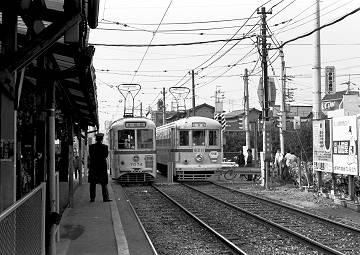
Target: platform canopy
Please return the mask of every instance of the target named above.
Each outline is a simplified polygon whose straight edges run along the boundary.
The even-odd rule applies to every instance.
[[[1,81],[1,77],[7,74],[21,73],[23,71],[24,79],[35,84],[41,79],[52,79],[61,95],[62,101],[72,115],[72,119],[84,128],[88,126],[98,126],[98,116],[95,75],[95,70],[92,64],[92,59],[95,49],[87,44],[90,30],[89,25],[94,29],[97,24],[97,18],[96,1],[64,0],[20,0],[18,1],[0,1],[0,37],[1,43],[0,48],[2,53],[0,57],[0,89],[15,101],[21,94],[21,89],[15,81],[10,86]]]

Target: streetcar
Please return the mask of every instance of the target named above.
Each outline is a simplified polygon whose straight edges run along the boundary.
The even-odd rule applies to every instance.
[[[196,116],[181,119],[165,125],[157,127],[156,133],[157,159],[157,169],[166,176],[170,168],[175,180],[180,181],[191,181],[208,179],[218,171],[221,171],[222,161],[222,151],[221,124],[216,120],[204,117]]]
[[[112,178],[122,183],[152,183],[156,177],[156,149],[155,134],[156,130],[155,123],[147,118],[139,117],[130,117],[121,119],[120,119],[112,123],[109,129],[109,147],[110,155],[109,155]]]

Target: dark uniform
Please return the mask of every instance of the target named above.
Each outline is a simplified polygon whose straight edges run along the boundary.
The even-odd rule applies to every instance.
[[[90,184],[90,201],[93,202],[96,196],[96,184],[101,184],[102,190],[103,201],[106,202],[110,201],[107,187],[108,181],[107,168],[107,164],[106,159],[108,155],[108,146],[101,143],[103,139],[103,134],[100,133],[96,135],[96,143],[89,146],[89,161],[90,159],[88,181]]]
[[[239,166],[239,167],[243,167],[245,164],[245,158],[243,153],[242,152],[240,153],[239,154],[237,158],[237,162]]]

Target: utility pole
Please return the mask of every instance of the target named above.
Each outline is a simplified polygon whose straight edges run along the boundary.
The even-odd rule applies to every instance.
[[[196,116],[195,111],[195,85],[194,74],[194,70],[192,70],[191,74],[192,72],[192,104],[193,112],[193,116]]]
[[[321,118],[321,62],[320,39],[320,30],[315,31],[314,42],[314,65],[313,70],[314,74],[313,77],[314,86],[313,84],[314,91],[313,96],[314,94],[313,101],[313,119],[316,120]],[[319,29],[320,27],[320,0],[315,0],[316,2],[316,10],[315,29]],[[320,188],[322,185],[322,172],[317,170],[316,174],[318,179],[318,187]]]
[[[262,78],[264,95],[263,100],[263,147],[265,168],[265,172],[264,185],[267,190],[268,188],[268,182],[269,172],[271,157],[271,136],[269,118],[269,94],[268,81],[267,58],[268,53],[267,46],[267,27],[266,14],[271,14],[271,10],[266,13],[265,7],[261,7],[260,12],[258,9],[257,13],[262,15],[261,16],[261,52],[262,74]]]
[[[281,100],[280,108],[281,120],[281,124],[279,128],[280,144],[280,150],[282,155],[285,155],[284,138],[284,136],[283,131],[286,130],[286,118],[285,99],[286,79],[286,75],[285,62],[284,57],[283,48],[280,48],[281,68],[281,85],[280,102]]]
[[[142,117],[143,113],[142,102],[140,102],[140,117]]]
[[[163,125],[165,125],[165,117],[166,111],[165,96],[165,87],[163,87],[163,93],[162,91],[163,97],[163,105],[162,109],[163,113]]]
[[[248,83],[248,71],[249,70],[245,69],[244,78],[243,76],[244,84],[244,111],[245,113],[244,126],[246,137],[246,147],[249,148],[251,147],[250,141],[250,137],[249,118],[249,102]]]

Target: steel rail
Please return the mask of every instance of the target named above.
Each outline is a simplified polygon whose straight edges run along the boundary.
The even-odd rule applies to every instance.
[[[177,202],[164,192],[160,190],[160,189],[153,185],[152,185],[155,189],[168,199],[173,203],[180,208],[187,214],[190,216],[201,225],[211,232],[233,251],[237,254],[246,255],[248,254],[229,240],[215,230],[207,224],[192,213],[180,204]]]
[[[309,216],[315,218],[319,220],[325,221],[334,225],[338,227],[342,227],[354,232],[357,234],[360,234],[360,229],[339,222],[333,221],[333,220],[316,215],[309,212],[304,211],[276,201],[261,197],[253,195],[243,191],[237,190],[233,188],[228,187],[212,182],[208,182],[214,185],[218,186],[222,188],[237,192],[238,193],[243,194],[256,199],[270,203],[275,204],[281,207]]]
[[[154,246],[151,240],[142,223],[135,209],[130,201],[130,200],[126,193],[125,189],[123,189],[124,194],[126,201],[129,205],[131,209],[134,214],[134,215],[142,230],[152,250],[152,252],[154,255],[158,255],[158,254],[155,247]]]
[[[309,238],[291,230],[276,223],[266,219],[258,215],[252,213],[239,207],[220,199],[213,196],[200,191],[193,187],[187,184],[182,184],[182,185],[199,193],[206,196],[211,198],[226,205],[244,213],[268,225],[288,234],[289,234],[294,237],[301,242],[307,244],[316,249],[327,254],[343,255],[345,253],[342,253],[338,251]]]

